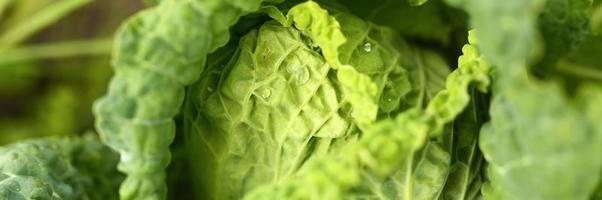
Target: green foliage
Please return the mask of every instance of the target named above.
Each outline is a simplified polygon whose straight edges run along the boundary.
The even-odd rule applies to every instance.
[[[163,1],[156,7],[140,14],[123,27],[117,42],[118,48],[114,61],[117,74],[107,95],[96,104],[98,127],[104,140],[123,155],[120,169],[129,175],[121,190],[123,199],[144,198],[159,199],[165,196],[165,186],[161,185],[169,158],[168,146],[174,136],[175,123],[172,118],[181,112],[185,146],[193,187],[200,190],[195,198],[208,199],[478,199],[585,199],[592,196],[600,180],[602,139],[601,128],[594,122],[599,111],[595,105],[600,99],[596,75],[569,74],[570,66],[589,61],[571,52],[591,50],[598,46],[580,47],[589,38],[592,2],[587,0],[509,1],[503,4],[492,0],[448,0],[447,4],[467,11],[468,21],[465,14],[438,1],[425,1],[367,3],[363,1],[275,2],[231,2]],[[467,37],[471,44],[463,45],[457,68],[450,67],[446,60],[458,52],[447,52],[461,41],[456,33],[465,31],[468,23],[478,31]],[[419,44],[432,44],[437,50],[426,49]],[[232,38],[227,34],[232,25]],[[226,22],[213,23],[218,18]]]
[[[0,195],[6,199],[115,199],[208,199],[453,199],[582,200],[602,198],[602,125],[598,122],[602,114],[602,32],[602,7],[599,0],[411,0],[407,1],[321,0],[147,0],[150,7],[127,20],[117,32],[113,45],[105,39],[66,42],[28,46],[18,46],[30,35],[86,1],[62,0],[23,24],[0,20],[2,27],[16,27],[0,37],[5,44],[0,59],[0,71],[31,77],[45,76],[35,66],[35,60],[83,55],[103,55],[113,46],[112,64],[114,72],[106,95],[97,100],[93,108],[100,140],[119,154],[120,159],[90,138],[68,139],[42,139],[0,147]],[[31,112],[39,132],[55,135],[76,130],[78,118],[73,116],[82,106],[71,84],[61,84],[48,90],[48,98]],[[36,85],[16,78],[0,79],[9,85],[6,93],[17,94]],[[0,0],[0,14],[16,8],[16,1]],[[26,66],[17,70],[2,67],[10,64]],[[7,134],[0,142],[13,141],[12,134]],[[87,75],[95,84],[105,79]],[[0,121],[0,126],[7,127],[14,123]],[[104,87],[93,84],[96,92]],[[123,180],[116,170],[125,173]]]

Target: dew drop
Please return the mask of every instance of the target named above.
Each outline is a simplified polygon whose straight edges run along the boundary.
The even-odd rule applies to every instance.
[[[309,79],[309,70],[307,68],[303,67],[301,67],[301,68],[296,75],[297,81],[297,85],[301,85],[307,83]]]
[[[120,154],[120,159],[122,163],[128,163],[132,161],[133,159],[133,155],[130,153],[126,151],[121,151]]]
[[[364,42],[363,49],[364,51],[369,53],[370,52],[372,51],[372,44],[370,42],[366,42],[365,44]]]
[[[387,98],[386,101],[388,102],[392,102],[392,99],[391,98]]]
[[[304,84],[308,82],[310,77],[308,68],[307,68],[303,66],[299,63],[295,63],[288,66],[290,67],[287,68],[287,72],[290,73],[295,82],[296,85],[300,85]]]
[[[259,94],[262,98],[267,99],[271,96],[272,92],[273,91],[269,88],[265,88],[261,90]]]
[[[211,87],[207,87],[207,91],[209,92],[213,92],[215,90]]]

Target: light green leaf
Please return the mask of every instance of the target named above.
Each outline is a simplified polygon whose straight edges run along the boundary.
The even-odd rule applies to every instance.
[[[588,18],[591,1],[564,1],[560,0],[540,1],[508,1],[503,4],[493,1],[467,1],[449,1],[465,8],[471,16],[472,23],[478,31],[479,47],[483,53],[497,68],[490,113],[492,122],[481,131],[480,146],[487,160],[490,164],[488,176],[491,182],[484,187],[483,192],[486,199],[588,199],[599,177],[591,175],[599,173],[600,167],[599,152],[601,147],[599,128],[593,120],[599,118],[593,114],[586,114],[596,109],[593,102],[599,101],[599,89],[589,83],[573,88],[572,96],[564,91],[563,81],[552,78],[546,81],[537,80],[528,73],[528,64],[538,62],[538,55],[542,49],[540,45],[545,44],[545,54],[543,70],[553,66],[558,59],[582,41],[588,31]],[[541,32],[544,40],[540,41],[538,37]]]
[[[293,20],[293,25],[303,33],[308,36],[321,48],[324,58],[334,69],[338,69],[337,74],[337,79],[342,83],[343,91],[347,97],[347,101],[351,104],[353,110],[351,114],[360,127],[375,120],[378,111],[377,104],[377,94],[376,87],[369,77],[360,73],[352,66],[343,64],[339,59],[339,47],[346,43],[346,39],[336,18],[329,16],[328,11],[322,8],[315,2],[309,1],[293,7],[286,15]],[[365,47],[367,52],[372,51],[371,43],[368,43],[371,47]]]

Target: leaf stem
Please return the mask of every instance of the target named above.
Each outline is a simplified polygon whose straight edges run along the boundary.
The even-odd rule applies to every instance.
[[[52,4],[38,12],[26,20],[22,20],[22,22],[13,27],[10,28],[0,36],[0,50],[7,49],[12,47],[26,39],[33,34],[50,24],[54,23],[68,14],[92,1],[93,0],[63,0],[56,3]]]

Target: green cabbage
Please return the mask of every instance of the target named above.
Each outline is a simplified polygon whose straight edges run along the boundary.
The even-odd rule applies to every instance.
[[[270,195],[274,198],[309,198],[313,195],[340,199],[348,187],[357,198],[435,198],[442,193],[451,163],[451,139],[440,136],[446,124],[452,121],[467,105],[471,95],[466,90],[471,82],[478,82],[484,91],[488,83],[488,65],[481,63],[473,47],[466,45],[461,70],[449,75],[447,90],[438,92],[446,87],[444,81],[450,70],[437,54],[408,45],[391,30],[362,20],[351,15],[334,10],[331,17],[315,3],[309,2],[292,7],[286,16],[277,12],[269,13],[281,22],[269,21],[242,37],[234,51],[231,46],[209,56],[208,67],[197,83],[190,88],[184,109],[184,131],[191,158],[203,158],[203,163],[192,160],[191,165],[198,185],[210,199],[239,199],[259,185],[271,185],[284,188],[282,192],[277,188],[260,189],[249,198],[263,199]],[[335,178],[327,185],[322,180],[342,175],[341,180]],[[318,187],[333,188],[323,194]],[[397,142],[391,133],[396,133],[401,137]],[[433,141],[426,139],[430,134],[435,137]],[[373,145],[389,150],[374,149]],[[363,171],[361,165],[372,169]],[[293,190],[306,191],[297,193]]]
[[[602,97],[598,32],[600,3],[589,0],[421,0],[399,1],[321,0],[317,1],[275,0],[164,0],[128,19],[117,34],[113,59],[115,73],[106,95],[95,103],[96,127],[103,142],[121,154],[118,170],[127,175],[119,190],[120,199],[164,199],[168,197],[187,199],[531,199],[599,199],[602,185],[602,126],[599,122]],[[191,194],[179,194],[180,185],[165,184],[168,179],[184,182]]]
[[[216,199],[237,199],[258,185],[285,181],[295,175],[297,170],[316,155],[325,154],[355,141],[361,136],[362,122],[367,124],[378,116],[385,118],[420,103],[418,98],[427,96],[422,94],[410,96],[412,89],[409,77],[409,70],[418,72],[429,66],[418,66],[411,54],[413,49],[390,30],[364,21],[356,17],[341,13],[336,15],[343,34],[349,41],[340,47],[330,63],[327,53],[329,43],[323,46],[320,39],[305,35],[303,30],[273,21],[269,21],[242,37],[235,50],[227,53],[216,53],[210,56],[208,67],[198,82],[191,86],[187,98],[184,130],[191,155],[206,158],[208,163],[192,163],[197,171],[197,176]],[[446,77],[448,68],[444,65],[432,67]],[[438,84],[428,90],[439,90]],[[294,12],[299,10],[293,8],[289,13]],[[325,42],[331,42],[337,39],[330,39]]]

